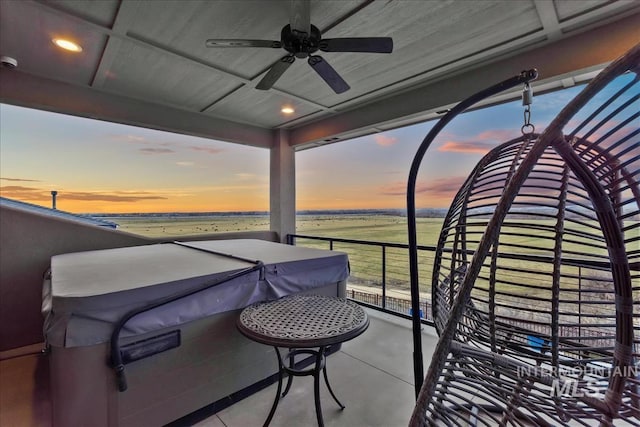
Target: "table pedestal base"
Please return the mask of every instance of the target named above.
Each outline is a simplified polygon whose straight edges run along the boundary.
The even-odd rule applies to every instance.
[[[299,294],[287,296],[277,300],[258,303],[245,308],[238,319],[238,328],[248,338],[274,347],[278,360],[278,384],[277,395],[264,425],[269,426],[279,401],[290,389],[293,376],[301,376],[314,375],[314,393],[316,414],[319,426],[324,427],[320,399],[320,372],[322,372],[329,391],[342,410],[344,408],[332,390],[327,377],[325,358],[328,348],[343,343],[360,335],[368,328],[369,322],[366,312],[355,302],[342,298],[317,295],[306,295]],[[309,355],[316,359],[312,369],[296,369],[294,361],[296,355]],[[289,359],[289,367],[285,366],[279,349],[288,347],[289,351],[285,357]],[[286,371],[289,375],[285,392],[281,394],[283,375]]]
[[[293,380],[293,376],[307,376],[312,375],[314,378],[314,397],[317,420],[320,427],[324,427],[320,399],[320,372],[322,371],[326,385],[331,395],[341,409],[346,408],[335,395],[330,385],[326,370],[326,360],[325,356],[326,346],[321,346],[317,350],[311,349],[293,349],[289,351],[285,357],[289,359],[289,366],[285,365],[278,347],[274,347],[277,355],[279,368],[278,375],[278,383],[277,394],[267,419],[264,424],[265,427],[269,425],[274,415],[280,399],[285,397],[289,391]],[[313,367],[302,369],[296,369],[294,360],[295,356],[302,354],[307,354],[315,357],[315,363]],[[282,392],[283,373],[285,372],[289,374],[284,392]]]

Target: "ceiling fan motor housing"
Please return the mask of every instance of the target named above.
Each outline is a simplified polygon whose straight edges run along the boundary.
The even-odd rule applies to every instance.
[[[284,49],[299,58],[305,58],[319,49],[321,34],[319,29],[315,25],[310,25],[310,33],[301,32],[296,30],[292,30],[290,24],[283,27],[281,34],[281,39]]]

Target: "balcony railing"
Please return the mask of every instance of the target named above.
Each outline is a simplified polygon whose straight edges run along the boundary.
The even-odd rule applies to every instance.
[[[408,248],[407,244],[302,235],[287,235],[287,242],[292,245],[299,245],[309,247],[342,251],[349,255],[351,273],[347,287],[347,297],[372,308],[407,318],[411,318],[411,303]],[[431,268],[433,264],[436,248],[432,246],[418,246],[421,269],[420,273],[421,285],[420,312],[423,323],[432,325],[431,312]]]
[[[347,287],[347,297],[369,307],[405,318],[411,318],[411,296],[409,286],[408,244],[303,235],[287,235],[287,243],[294,245],[342,251],[349,255],[351,273]],[[431,305],[431,290],[432,268],[437,247],[418,245],[420,289],[421,293],[420,302],[421,319],[423,323],[433,325]],[[609,278],[594,276],[594,271],[608,271],[610,267],[609,263],[574,258],[564,257],[562,263],[575,267],[576,273],[573,279],[577,281],[577,288],[593,294],[589,284],[598,283],[612,285]],[[573,326],[571,331],[564,331],[568,334],[582,336],[604,341],[611,340],[610,332],[604,332],[599,329],[583,325],[581,320],[578,325]],[[551,262],[551,258],[522,254],[500,253],[506,258],[533,260],[547,263]],[[632,264],[634,291],[640,291],[640,277],[638,264]],[[549,334],[548,325],[527,322],[528,327],[533,328],[542,335]],[[514,319],[504,320],[518,327],[518,321]],[[585,268],[590,273],[584,273]]]

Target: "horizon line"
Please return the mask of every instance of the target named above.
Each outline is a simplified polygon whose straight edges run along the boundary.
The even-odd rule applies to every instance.
[[[131,216],[154,215],[160,216],[177,215],[225,215],[242,214],[265,215],[269,215],[271,211],[250,210],[248,211],[185,211],[163,212],[138,212],[116,213],[83,213],[80,215],[97,216]],[[352,209],[308,209],[296,210],[296,214],[320,213],[349,212],[357,213],[368,212],[383,212],[406,213],[406,208],[354,208]],[[449,208],[419,208],[416,210],[430,210],[437,211],[446,210]]]

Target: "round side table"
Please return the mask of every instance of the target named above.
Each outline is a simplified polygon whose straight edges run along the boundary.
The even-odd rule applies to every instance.
[[[321,371],[330,394],[343,410],[345,406],[337,399],[329,383],[326,370],[325,352],[328,346],[337,344],[353,339],[365,331],[370,323],[363,308],[352,301],[343,298],[314,295],[292,295],[273,301],[257,303],[246,308],[241,312],[237,325],[241,333],[253,340],[274,347],[278,361],[278,385],[277,394],[267,419],[263,425],[269,426],[281,397],[285,397],[291,386],[293,376],[314,375],[314,394],[316,414],[319,426],[324,426],[320,401],[319,377]],[[294,368],[294,357],[300,354],[307,354],[316,357],[313,368],[299,369]],[[289,366],[285,366],[279,347],[289,348],[289,352],[285,356],[290,362]],[[282,395],[282,381],[284,372],[289,374],[287,385]]]

